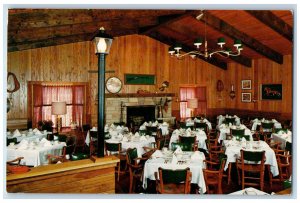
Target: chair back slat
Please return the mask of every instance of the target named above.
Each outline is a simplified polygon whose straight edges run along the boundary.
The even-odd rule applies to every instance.
[[[231,131],[232,136],[244,136],[245,134],[245,129],[230,129]]]
[[[120,151],[121,147],[121,143],[111,143],[105,142],[105,149],[108,151],[112,152],[116,152]]]
[[[289,152],[292,156],[292,143],[290,142],[286,142],[285,150],[288,151],[289,151]]]
[[[272,129],[274,125],[274,123],[272,122],[262,122],[261,125],[262,128],[265,129]]]
[[[256,152],[252,151],[246,151],[242,150],[243,152],[243,158],[241,159],[248,161],[258,162],[262,160],[263,160],[263,158],[265,155],[265,151],[260,151]]]
[[[136,148],[130,148],[132,149],[128,149],[127,152],[128,160],[130,164],[135,164],[135,160],[133,159],[136,159],[138,157],[137,150]]]
[[[225,118],[225,123],[229,124],[230,122],[233,126],[235,123],[235,118]]]
[[[178,184],[182,182],[186,181],[187,171],[187,169],[179,170],[164,169],[160,169],[162,170],[162,174],[163,182],[164,184],[173,183]]]
[[[195,144],[196,140],[196,136],[192,136],[188,137],[184,136],[179,136],[179,143],[182,143]]]

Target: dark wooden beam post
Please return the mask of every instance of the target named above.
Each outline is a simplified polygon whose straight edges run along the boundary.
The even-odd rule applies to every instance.
[[[248,13],[263,23],[268,26],[275,31],[287,39],[292,42],[293,40],[293,28],[271,12],[272,11],[253,10],[247,10]]]
[[[279,53],[261,43],[257,40],[238,30],[224,21],[212,15],[208,12],[205,13],[205,18],[201,18],[201,21],[204,22],[206,21],[207,25],[208,25],[220,32],[232,38],[234,38],[241,39],[243,44],[244,44],[258,53],[264,56],[277,63],[282,64],[283,62],[283,56]]]
[[[160,34],[156,32],[149,35],[148,36],[152,38],[170,46],[174,45],[176,41],[176,40],[170,37],[167,37]],[[201,56],[197,56],[198,58],[203,60],[204,61],[213,65],[224,70],[227,70],[227,63],[221,61],[214,57],[215,58],[206,58]],[[188,52],[194,49],[191,48],[193,47],[187,46],[189,45],[182,44],[182,51],[184,52]]]

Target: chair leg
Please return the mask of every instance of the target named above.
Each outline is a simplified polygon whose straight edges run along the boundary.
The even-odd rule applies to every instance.
[[[129,193],[132,193],[133,181],[133,175],[131,169],[129,169],[130,173],[130,180]]]
[[[229,162],[228,169],[228,177],[227,184],[229,185],[231,182],[231,168],[232,164],[230,163]]]
[[[243,170],[242,172],[242,189],[244,189],[245,185],[244,172]]]
[[[120,171],[120,165],[121,165],[119,161],[118,166],[118,181],[119,183]]]

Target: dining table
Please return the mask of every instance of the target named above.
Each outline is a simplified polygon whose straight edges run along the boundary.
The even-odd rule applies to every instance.
[[[106,140],[106,142],[111,143],[121,143],[122,145],[122,150],[124,151],[128,149],[129,148],[136,148],[138,157],[142,157],[143,154],[147,152],[146,151],[144,148],[145,147],[153,147],[153,143],[155,143],[155,138],[152,136],[147,135],[145,136],[141,136],[138,132],[134,134],[130,133],[126,134],[120,134],[113,136],[109,139]]]
[[[212,128],[211,122],[205,118],[200,119],[196,118],[193,119],[189,118],[185,120],[186,126],[189,127],[195,126],[195,123],[203,123],[207,124],[208,129],[211,130]]]
[[[169,124],[166,122],[160,123],[157,121],[153,122],[149,121],[150,122],[144,122],[139,128],[139,130],[146,130],[147,128],[147,126],[156,127],[159,129],[161,129],[163,137],[164,136],[169,134]]]
[[[178,129],[174,130],[171,136],[169,144],[169,149],[171,149],[172,143],[178,143],[179,141],[179,136],[190,137],[196,136],[196,140],[198,144],[198,148],[203,148],[201,149],[207,150],[206,142],[207,138],[207,137],[206,133],[202,130],[198,129],[197,130],[183,129]]]
[[[224,171],[226,171],[228,167],[229,163],[235,163],[237,158],[241,157],[240,152],[241,149],[248,151],[265,151],[265,158],[266,156],[265,164],[270,166],[271,173],[272,173],[274,177],[278,175],[279,175],[279,171],[275,153],[273,149],[264,141],[247,141],[225,140],[224,139],[223,144],[225,148],[225,153],[227,156],[227,160],[224,169]]]
[[[7,132],[7,139],[11,139],[16,138],[17,140],[17,142],[21,142],[24,139],[28,141],[36,141],[36,139],[42,140],[40,139],[44,138],[47,138],[47,135],[51,133],[51,132],[44,131],[40,131],[36,129],[32,130],[27,130],[19,131],[17,128],[13,133],[9,132]]]
[[[229,125],[222,123],[219,127],[220,135],[218,139],[219,144],[222,140],[226,140],[226,135],[229,134],[230,134],[230,129],[245,129],[245,133],[243,134],[248,135],[249,135],[249,138],[251,142],[253,139],[252,135],[256,132],[254,131],[252,131],[245,126],[244,124],[236,125],[230,125],[229,123]]]
[[[203,173],[203,169],[206,168],[205,163],[202,161],[205,160],[205,156],[202,152],[196,151],[197,152],[186,151],[176,154],[175,152],[168,150],[156,150],[152,155],[145,163],[144,167],[144,171],[142,179],[144,189],[147,189],[147,179],[155,180],[155,172],[158,172],[158,168],[160,167],[164,169],[173,169],[171,170],[190,168],[192,175],[191,183],[197,184],[202,193],[206,193],[206,186]],[[173,161],[176,157],[176,162]]]
[[[266,122],[269,123],[267,122],[271,123],[270,122],[274,123],[274,128],[282,128],[282,126],[280,122],[279,122],[275,119],[268,120],[263,118],[264,119],[260,119],[256,118],[257,119],[254,119],[251,121],[252,125],[251,130],[257,130],[257,126],[260,125],[261,125],[262,122]]]
[[[240,123],[240,118],[238,116],[234,115],[233,116],[231,115],[226,114],[225,116],[221,115],[217,116],[217,124],[216,128],[218,129],[218,125],[219,127],[226,119],[227,118],[235,118],[235,120],[236,124],[240,124],[241,122]]]
[[[286,146],[286,144],[287,142],[292,143],[292,132],[288,130],[287,131],[281,130],[276,133],[272,133],[272,135],[271,136],[274,141],[274,142],[278,142],[282,143],[280,144],[280,148],[284,150]]]
[[[23,140],[18,144],[10,144],[10,145],[6,147],[6,159],[7,161],[16,159],[16,158],[20,157],[24,157],[21,161],[22,166],[23,165],[32,166],[47,165],[48,163],[47,155],[49,154],[56,155],[61,155],[63,147],[66,146],[66,142],[53,141],[49,141],[44,138],[41,140],[31,141]]]

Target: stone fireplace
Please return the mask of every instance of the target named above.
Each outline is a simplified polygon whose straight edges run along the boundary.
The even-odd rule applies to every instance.
[[[126,121],[127,125],[132,126],[140,126],[143,122],[147,121],[155,121],[156,116],[155,115],[156,110],[156,106],[152,105],[144,106],[146,105],[143,105],[139,106],[128,106],[127,109],[127,116],[126,114],[127,119]]]
[[[128,112],[130,117],[132,115],[132,111],[135,111],[135,122],[141,122],[141,120],[154,120],[158,118],[158,110],[157,105],[162,99],[162,104],[166,99],[171,100],[173,95],[171,94],[165,94],[161,96],[156,94],[143,96],[136,94],[122,94],[118,95],[106,96],[105,117],[105,123],[110,124],[116,122],[120,122],[122,121],[128,124],[129,121],[132,121],[132,118],[128,118]],[[163,110],[163,117],[171,117],[172,108],[172,101],[168,103],[168,111]]]

